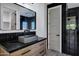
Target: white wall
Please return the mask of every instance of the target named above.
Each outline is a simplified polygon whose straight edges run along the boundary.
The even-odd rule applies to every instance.
[[[1,21],[1,3],[0,5],[0,23]],[[1,29],[1,22],[0,24],[0,31]]]
[[[46,20],[47,22],[47,8],[45,3],[41,3],[29,4],[24,4],[20,3],[20,5],[21,5],[32,10],[36,12],[36,34],[41,37],[47,37],[47,29],[46,26],[47,28],[46,22],[47,24]]]

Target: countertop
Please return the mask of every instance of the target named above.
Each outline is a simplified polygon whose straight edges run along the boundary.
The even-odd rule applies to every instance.
[[[24,32],[24,30],[0,30],[0,34],[9,33],[17,33]],[[28,31],[27,30],[27,32],[28,32]]]
[[[27,47],[33,44],[37,43],[46,39],[47,38],[42,38],[42,40],[38,40],[27,43],[22,43],[18,41],[12,41],[4,42],[0,42],[0,43],[6,50],[7,51],[10,53],[11,53],[17,50],[21,49],[25,47]]]

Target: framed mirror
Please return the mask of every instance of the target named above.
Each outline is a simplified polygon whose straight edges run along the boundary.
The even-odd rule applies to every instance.
[[[0,23],[1,21],[0,26],[0,30],[5,31],[19,30],[36,30],[36,12],[27,8],[15,3],[10,3],[12,4],[8,3],[1,3],[1,5],[0,9],[1,7],[0,12]]]

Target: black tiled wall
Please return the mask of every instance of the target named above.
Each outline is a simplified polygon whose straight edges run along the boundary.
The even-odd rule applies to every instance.
[[[18,33],[6,33],[0,34],[0,42],[4,41],[17,40],[18,40],[18,36],[31,35],[35,35],[37,33],[33,32],[29,32],[27,33],[22,32]]]

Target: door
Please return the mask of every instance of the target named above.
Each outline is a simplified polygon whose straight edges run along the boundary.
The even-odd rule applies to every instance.
[[[66,49],[66,53],[72,55],[77,55],[77,30],[76,26],[77,28],[76,21],[76,16],[69,16],[71,17],[67,17],[66,24],[66,46],[65,44]]]
[[[16,11],[15,11],[11,13],[11,30],[16,30]]]
[[[48,49],[57,50],[55,51],[61,52],[61,31],[62,33],[61,28],[61,23],[62,25],[61,20],[61,14],[62,8],[61,10],[61,5],[57,6],[56,6],[48,9]]]

